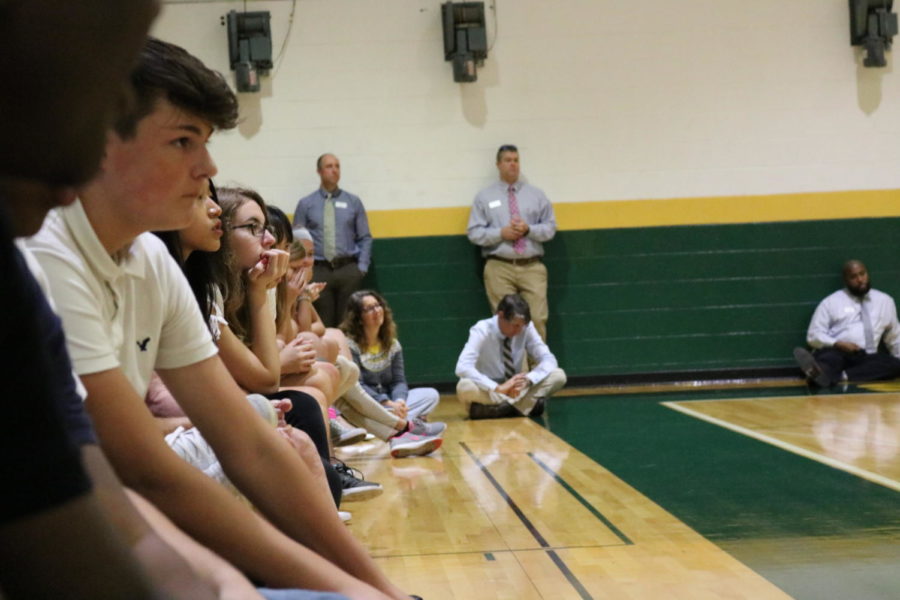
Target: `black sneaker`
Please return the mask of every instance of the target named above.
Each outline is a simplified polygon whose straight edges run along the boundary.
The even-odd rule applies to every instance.
[[[360,501],[370,499],[380,495],[383,491],[381,484],[364,480],[362,473],[348,466],[341,461],[336,461],[333,465],[335,469],[341,477],[342,487],[342,502]]]
[[[529,415],[529,416],[534,417],[538,417],[542,416],[545,410],[546,402],[544,398],[537,398],[535,403]]]
[[[513,406],[506,402],[499,404],[483,404],[473,402],[469,408],[469,417],[473,420],[489,419],[504,418],[522,416]]]

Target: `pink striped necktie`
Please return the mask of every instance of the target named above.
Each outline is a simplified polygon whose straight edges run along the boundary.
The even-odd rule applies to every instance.
[[[511,219],[517,217],[521,218],[520,210],[519,209],[514,186],[510,185],[508,188],[508,202],[510,215]],[[522,237],[513,242],[513,247],[516,253],[520,254],[524,253],[526,246],[526,241],[524,237]]]

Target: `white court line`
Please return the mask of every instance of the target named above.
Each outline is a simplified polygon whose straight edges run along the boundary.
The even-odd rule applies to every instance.
[[[661,402],[662,405],[693,417],[733,431],[816,461],[836,469],[842,470],[872,482],[896,491],[900,491],[900,482],[815,452],[762,433],[695,411],[676,402]]]

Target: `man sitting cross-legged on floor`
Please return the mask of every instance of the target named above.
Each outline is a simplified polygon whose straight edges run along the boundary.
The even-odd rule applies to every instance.
[[[828,387],[840,381],[872,381],[900,377],[900,330],[895,303],[889,295],[871,288],[868,271],[863,263],[857,260],[849,260],[843,267],[844,288],[829,295],[818,306],[812,318],[807,335],[807,343],[816,350],[812,353],[804,348],[795,348],[794,356],[809,381],[821,387]],[[891,354],[877,351],[882,341]]]
[[[502,298],[493,317],[478,322],[470,330],[469,338],[457,362],[456,374],[460,379],[457,385],[457,396],[467,409],[471,419],[497,418],[528,415],[538,416],[543,413],[546,400],[566,384],[566,374],[558,366],[556,359],[542,340],[532,322],[528,303],[519,294],[509,294]],[[536,365],[528,372],[520,371],[526,357]]]

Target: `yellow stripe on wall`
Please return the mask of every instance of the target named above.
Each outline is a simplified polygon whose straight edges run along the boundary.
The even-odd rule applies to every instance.
[[[726,224],[889,217],[900,217],[900,190],[877,190],[805,193],[756,196],[713,197],[572,203],[554,203],[559,230],[571,230],[690,225]],[[370,226],[375,238],[390,238],[465,234],[470,209],[462,207],[369,211]]]

